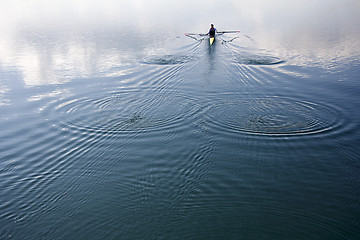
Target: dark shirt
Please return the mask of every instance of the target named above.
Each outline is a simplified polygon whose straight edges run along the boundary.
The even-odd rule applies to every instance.
[[[217,32],[216,28],[210,28],[208,33],[210,37],[211,36],[215,36],[216,31]]]

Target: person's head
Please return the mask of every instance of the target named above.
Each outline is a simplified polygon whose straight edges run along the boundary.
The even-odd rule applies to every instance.
[[[214,24],[211,24],[212,29],[214,26]]]

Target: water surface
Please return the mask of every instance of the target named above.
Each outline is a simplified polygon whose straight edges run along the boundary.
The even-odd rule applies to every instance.
[[[360,33],[358,29],[360,6],[357,1],[303,1],[296,4],[281,0],[269,1],[184,1],[173,3],[165,1],[51,1],[19,1],[4,1],[0,14],[0,183],[0,239],[356,239],[360,238],[359,125],[359,93]],[[242,32],[218,36],[212,47],[204,36],[186,37],[185,32],[205,33],[212,22],[220,30],[238,30]]]

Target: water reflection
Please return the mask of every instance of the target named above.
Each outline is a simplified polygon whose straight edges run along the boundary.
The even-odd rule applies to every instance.
[[[1,86],[0,84],[0,106],[4,106],[9,104],[9,100],[3,97],[3,96],[10,90],[5,87],[6,86]]]
[[[193,25],[185,25],[183,20],[195,18],[187,11],[187,1],[172,6],[162,1],[156,1],[149,5],[142,1],[115,1],[110,0],[99,2],[79,1],[75,3],[68,1],[55,1],[50,4],[46,1],[25,1],[4,2],[1,12],[0,62],[4,66],[14,66],[22,72],[24,83],[29,86],[64,83],[72,79],[93,76],[115,76],[123,74],[138,60],[152,52],[165,49],[160,45],[170,41],[175,36],[180,36],[185,32],[194,30],[199,32],[206,31],[209,20],[204,17],[208,15],[197,12],[197,22]],[[359,21],[359,4],[354,1],[342,2],[328,1],[325,6],[317,2],[307,1],[296,4],[281,0],[271,3],[259,0],[257,1],[228,1],[220,5],[210,4],[210,6],[197,4],[203,8],[218,8],[216,17],[212,17],[210,21],[216,21],[218,28],[228,28],[239,29],[245,34],[251,34],[258,49],[276,50],[278,58],[291,60],[290,64],[297,64],[307,65],[311,60],[326,68],[333,68],[332,64],[346,58],[353,58],[359,48],[359,36],[355,23]],[[185,16],[174,15],[168,24],[156,17],[163,7],[168,7],[170,11],[182,12]],[[240,45],[247,44],[243,39],[237,39]],[[232,10],[225,15],[221,8]],[[301,19],[293,17],[302,15]],[[231,15],[237,15],[237,19]],[[161,56],[157,60],[163,60]]]
[[[51,36],[51,32],[34,32],[30,35],[22,34],[19,39],[13,39],[9,42],[6,42],[1,46],[8,51],[8,58],[5,57],[4,66],[15,66],[21,70],[26,86],[30,86],[65,83],[71,79],[93,76],[100,76],[121,75],[130,68],[135,54],[128,48],[120,49],[109,42],[108,46],[104,41],[109,34],[101,32],[94,32],[95,37],[83,35],[85,33],[78,33],[68,32],[68,38],[61,35],[59,39],[55,36]],[[121,36],[115,36],[114,40],[117,38],[121,39]],[[41,35],[41,39],[37,38]]]

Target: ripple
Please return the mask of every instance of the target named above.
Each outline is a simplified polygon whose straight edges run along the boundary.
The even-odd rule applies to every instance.
[[[108,93],[103,96],[93,97],[85,97],[74,99],[68,99],[56,105],[55,110],[52,114],[54,118],[58,119],[60,128],[71,129],[74,131],[84,131],[89,133],[108,134],[115,134],[136,133],[154,131],[164,131],[170,129],[174,130],[186,126],[186,118],[195,114],[197,110],[196,105],[175,93],[143,93],[135,91],[114,92]]]
[[[333,106],[309,102],[283,97],[263,97],[251,99],[240,98],[236,100],[219,102],[210,107],[207,115],[208,121],[212,128],[216,129],[222,132],[227,132],[248,134],[255,135],[284,136],[295,136],[326,133],[342,127],[344,119],[341,111]]]
[[[192,57],[184,55],[166,55],[162,56],[154,56],[148,57],[143,60],[143,63],[147,64],[164,65],[173,65],[186,63],[192,60]]]
[[[284,62],[283,60],[277,57],[272,56],[260,55],[252,55],[248,56],[244,55],[237,55],[236,57],[235,55],[234,61],[235,63],[249,65],[272,65],[279,64]]]
[[[333,239],[350,239],[354,234],[348,232],[341,229],[326,218],[321,216],[311,215],[307,215],[302,212],[293,209],[289,209],[278,207],[267,208],[253,202],[246,203],[237,201],[237,205],[226,204],[219,206],[210,205],[212,204],[198,206],[187,211],[187,215],[176,223],[177,227],[185,225],[190,221],[192,226],[188,226],[190,230],[182,230],[182,234],[187,239],[200,239],[204,236],[207,236],[207,239],[238,239],[232,236],[242,236],[243,239],[260,239],[293,239],[293,236],[307,236],[301,239],[323,239],[330,236]],[[221,219],[222,225],[207,220],[215,218]],[[224,227],[227,228],[227,231],[222,231]],[[169,240],[171,237],[167,237]]]
[[[284,60],[278,57],[273,56],[272,52],[267,52],[263,50],[257,48],[240,46],[235,44],[228,44],[230,45],[226,45],[227,51],[228,49],[230,55],[228,56],[233,60],[231,60],[234,64],[253,65],[274,65],[279,64],[285,62]]]

